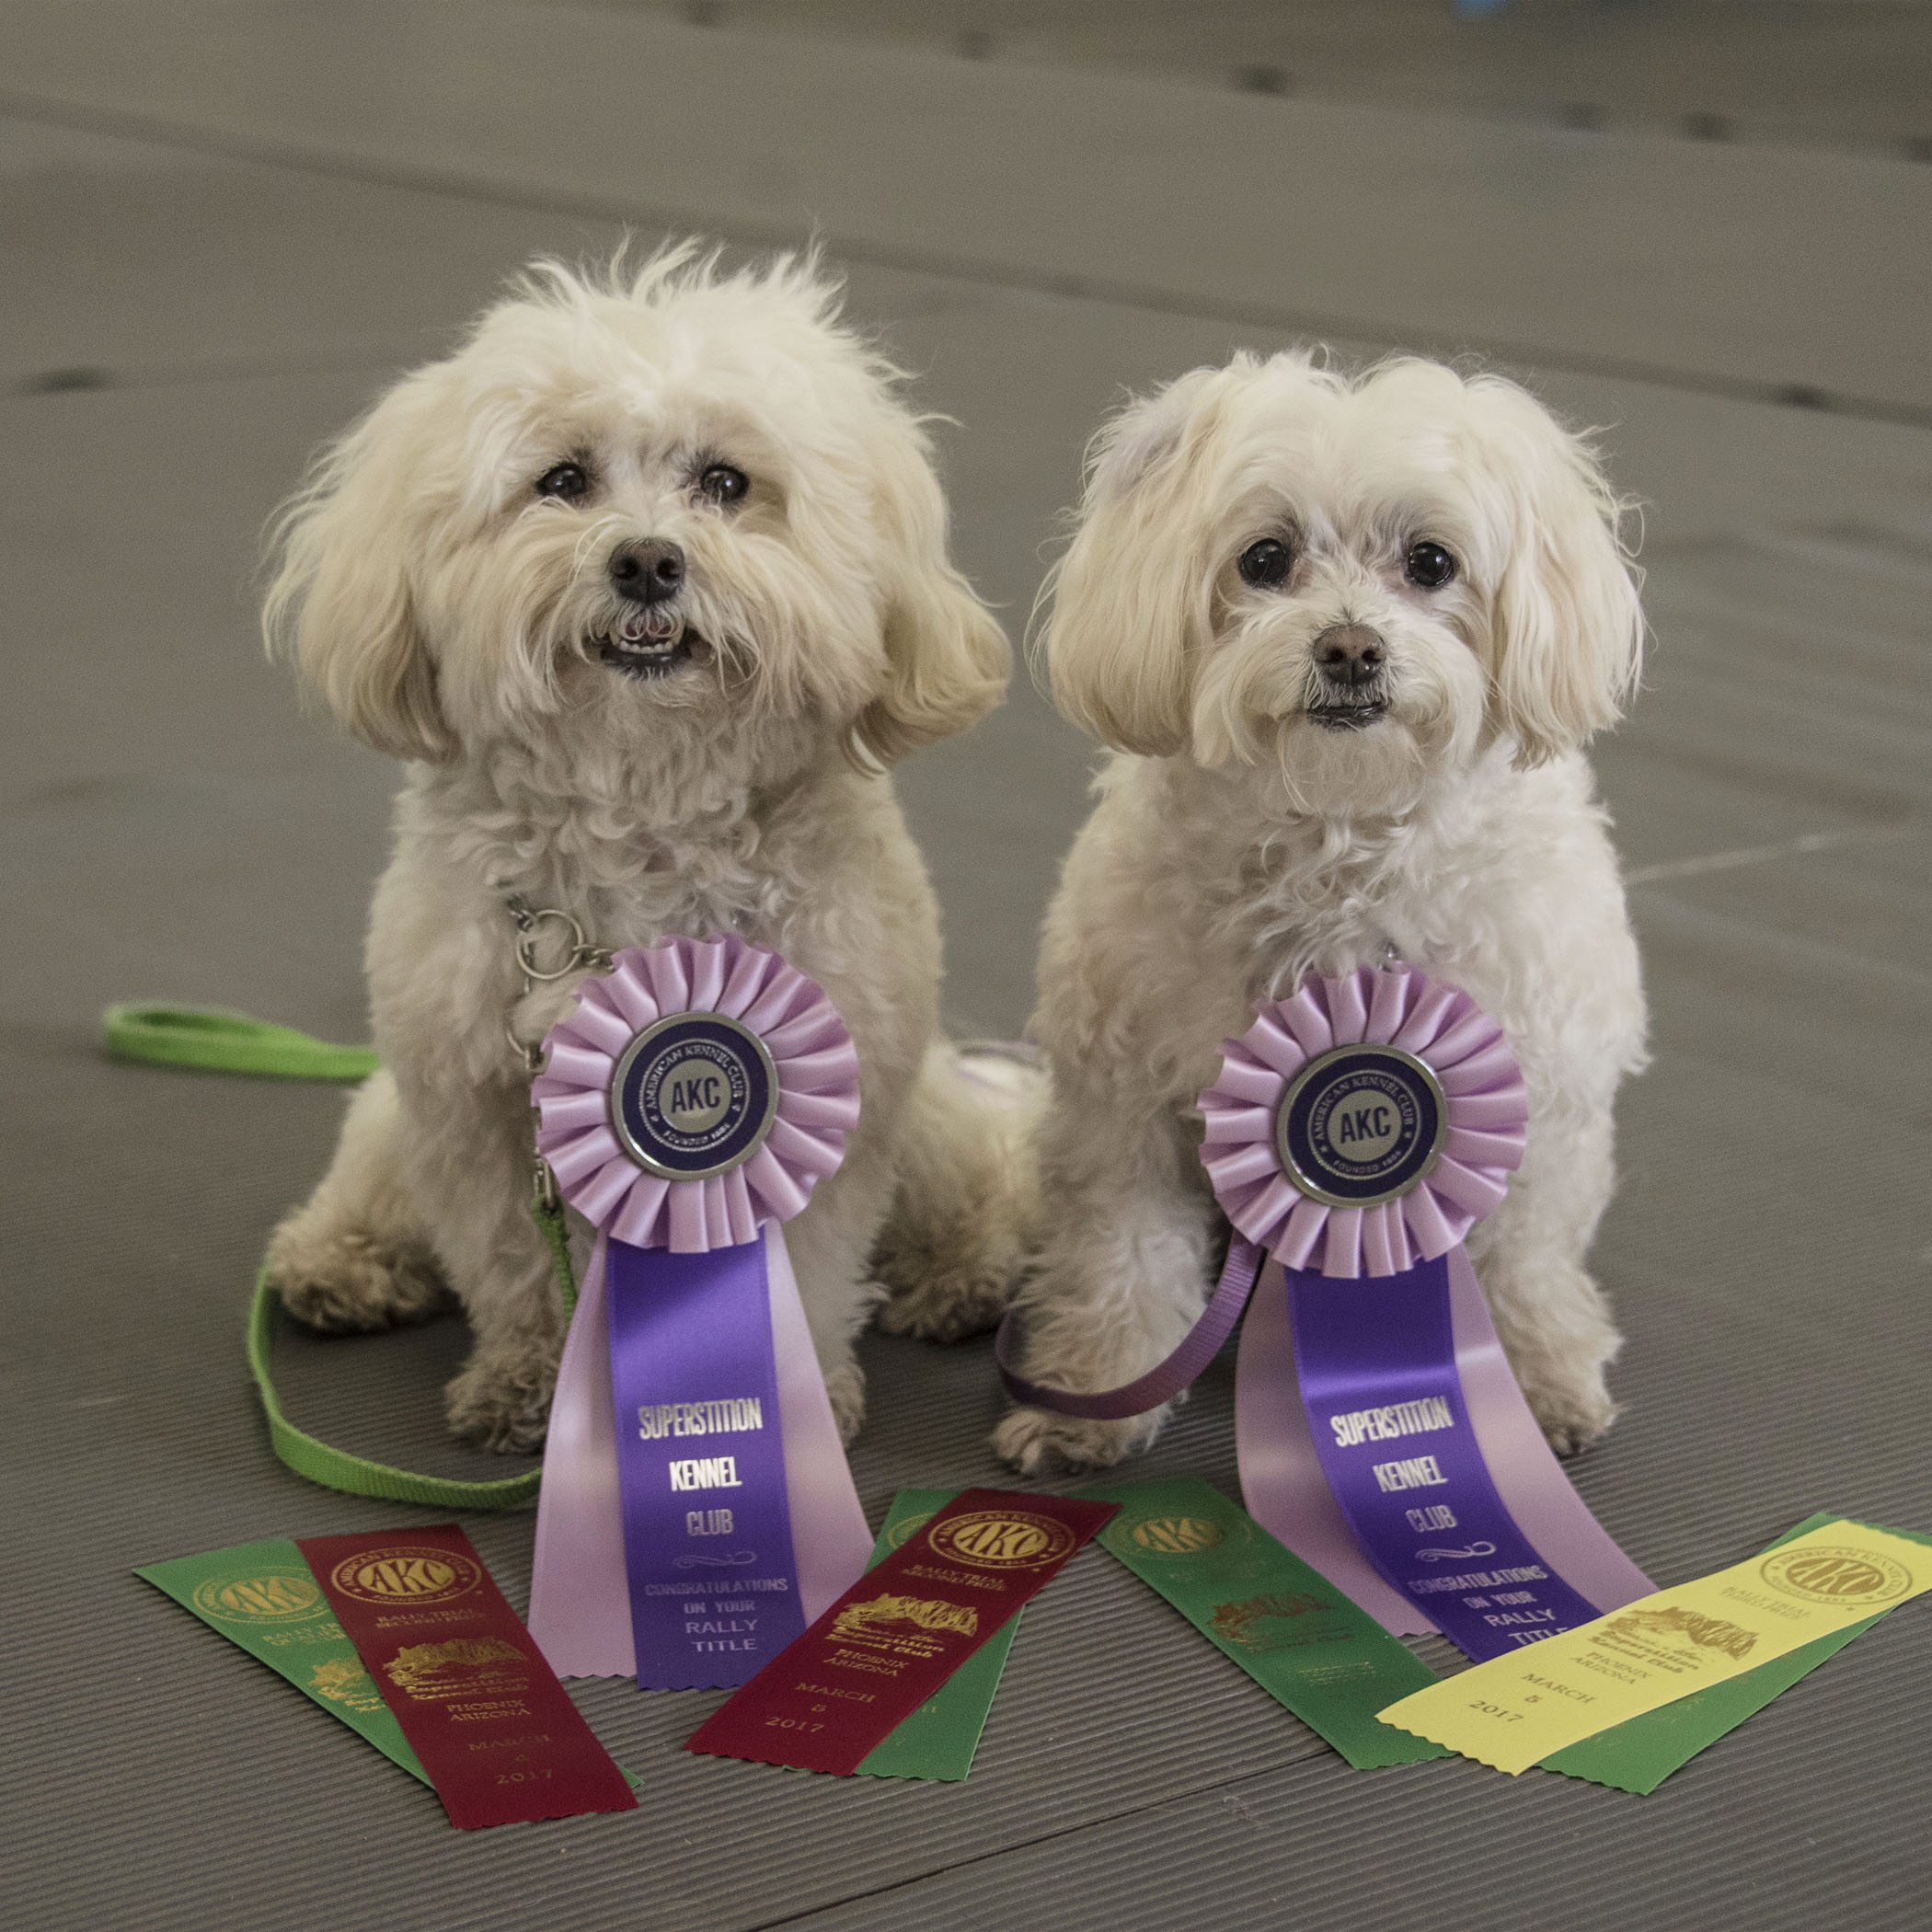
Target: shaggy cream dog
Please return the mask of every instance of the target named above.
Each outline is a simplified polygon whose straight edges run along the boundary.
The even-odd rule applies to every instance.
[[[991,1252],[1009,1184],[996,1121],[976,1111],[936,1030],[940,949],[934,898],[883,768],[910,750],[972,724],[1003,693],[1009,658],[1003,635],[947,558],[944,506],[919,421],[897,397],[900,374],[836,322],[836,294],[804,259],[728,276],[687,245],[600,282],[540,263],[451,359],[407,376],[326,455],[283,520],[266,628],[313,693],[364,741],[408,762],[390,862],[373,906],[366,956],[382,1070],[355,1096],[328,1178],[273,1236],[269,1265],[289,1311],[319,1328],[364,1329],[424,1315],[454,1290],[474,1328],[475,1351],[446,1394],[452,1428],[493,1448],[529,1449],[542,1440],[561,1335],[550,1259],[528,1213],[534,1156],[526,1051],[568,1007],[588,960],[530,987],[517,964],[520,908],[540,972],[571,966],[575,935],[604,950],[730,932],[775,949],[827,989],[857,1045],[864,1110],[842,1167],[788,1231],[807,1315],[841,1427],[857,1429],[864,1393],[852,1343],[880,1295],[868,1264],[903,1180],[894,1254],[942,1262],[908,1289],[895,1326],[940,1335],[983,1324],[1003,1298],[1012,1255]]]
[[[1041,1130],[1045,1233],[1036,1276],[1022,1293],[1030,1378],[1080,1391],[1128,1382],[1172,1350],[1200,1311],[1224,1229],[1198,1157],[1198,1097],[1259,1000],[1286,995],[1311,968],[1331,974],[1398,957],[1464,987],[1501,1021],[1524,1069],[1530,1099],[1527,1158],[1504,1203],[1468,1244],[1514,1369],[1552,1443],[1568,1451],[1601,1433],[1615,1414],[1603,1373],[1619,1343],[1584,1257],[1612,1190],[1612,1097],[1644,1057],[1645,1007],[1618,870],[1581,745],[1616,718],[1638,676],[1643,622],[1615,500],[1588,447],[1511,382],[1402,359],[1350,377],[1295,352],[1195,372],[1120,414],[1098,436],[1080,526],[1054,580],[1043,653],[1060,708],[1115,750],[1046,924],[1036,1028],[1052,1066],[1052,1101]],[[995,1446],[1022,1469],[1111,1462],[1157,1434],[1162,1415],[1098,1423],[1019,1408],[999,1425]]]

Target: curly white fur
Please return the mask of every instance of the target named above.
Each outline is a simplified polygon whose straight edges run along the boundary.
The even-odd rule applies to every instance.
[[[1041,1131],[1045,1237],[1023,1299],[1029,1377],[1071,1389],[1101,1389],[1142,1374],[1173,1347],[1200,1311],[1222,1230],[1198,1156],[1200,1093],[1260,998],[1285,995],[1309,969],[1335,973],[1395,954],[1466,989],[1504,1025],[1529,1084],[1529,1153],[1503,1206],[1469,1242],[1512,1363],[1551,1442],[1569,1450],[1601,1433],[1615,1414],[1603,1374],[1619,1342],[1584,1257],[1613,1186],[1611,1104],[1621,1077],[1643,1064],[1645,1018],[1638,960],[1605,820],[1580,747],[1618,716],[1638,678],[1642,627],[1635,574],[1619,540],[1620,510],[1591,451],[1512,383],[1406,358],[1350,376],[1294,352],[1197,371],[1119,415],[1097,437],[1079,529],[1053,580],[1042,652],[1061,709],[1116,749],[1046,922],[1036,1031],[1052,1064],[1052,1099]],[[1023,1407],[1001,1422],[995,1443],[1020,1468],[1108,1463],[1155,1438],[1164,1415],[1088,1423]],[[1419,544],[1446,552],[1455,574],[1429,589],[1434,560]],[[1266,541],[1281,545],[1284,572],[1268,578]]]
[[[946,558],[945,511],[919,421],[898,398],[899,374],[836,321],[836,295],[806,259],[730,275],[688,245],[601,281],[540,263],[449,360],[408,375],[328,453],[283,519],[266,627],[312,692],[366,742],[409,761],[390,865],[375,893],[366,954],[381,1070],[354,1098],[329,1176],[273,1237],[270,1264],[289,1309],[317,1327],[368,1328],[425,1313],[454,1288],[475,1329],[475,1353],[447,1391],[452,1427],[491,1446],[527,1449],[542,1439],[561,1333],[548,1257],[527,1213],[533,1151],[527,1075],[507,1036],[534,1042],[567,1007],[580,974],[520,995],[508,899],[565,911],[606,949],[731,931],[776,949],[827,988],[858,1048],[863,1113],[842,1167],[788,1232],[811,1328],[838,1415],[849,1434],[863,1409],[853,1340],[880,1295],[868,1264],[905,1165],[907,1217],[947,1216],[946,1176],[969,1188],[1007,1157],[937,1035],[939,940],[933,896],[883,767],[910,749],[972,724],[1003,693],[1009,654],[997,627]],[[959,1327],[959,1305],[994,1305],[1009,1262],[996,1218],[919,1289],[927,1328]],[[644,603],[626,592],[619,560],[641,543],[677,555],[683,576]]]

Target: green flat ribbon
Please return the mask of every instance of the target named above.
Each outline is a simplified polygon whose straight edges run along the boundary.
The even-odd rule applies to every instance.
[[[971,1655],[933,1697],[903,1720],[857,1766],[858,1775],[955,1781],[966,1779],[1024,1610]],[[874,1568],[959,1493],[956,1489],[902,1489],[895,1496],[867,1567]]]
[[[292,1684],[425,1786],[433,1786],[351,1642],[336,1619],[294,1541],[271,1539],[137,1568],[133,1572]],[[641,1778],[619,1766],[634,1788],[641,1788]]]
[[[1749,1719],[1889,1613],[1884,1612],[1830,1634],[1735,1677],[1677,1700],[1569,1746],[1541,1760],[1538,1767],[1646,1796],[1691,1758]],[[1821,1512],[1806,1518],[1765,1547],[1768,1551],[1840,1518],[1834,1512]],[[1932,1535],[1867,1524],[1889,1534],[1932,1548]]]
[[[126,1003],[107,1006],[102,1017],[102,1042],[109,1054],[123,1060],[261,1076],[347,1082],[366,1078],[379,1064],[374,1048],[327,1042],[297,1030],[222,1009]]]
[[[337,1618],[293,1540],[271,1539],[137,1568],[133,1572],[292,1684],[425,1786],[431,1782]]]
[[[1158,1593],[1280,1703],[1321,1736],[1355,1769],[1408,1764],[1451,1755],[1443,1747],[1379,1722],[1375,1714],[1388,1704],[1438,1681],[1433,1672],[1357,1605],[1203,1479],[1174,1479],[1085,1487],[1076,1493],[1121,1505],[1097,1540]]]

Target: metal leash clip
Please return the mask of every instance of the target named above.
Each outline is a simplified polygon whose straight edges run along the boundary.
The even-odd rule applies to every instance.
[[[615,958],[611,949],[588,942],[581,924],[569,914],[558,908],[534,908],[519,896],[511,895],[504,902],[517,930],[515,955],[523,981],[517,998],[525,997],[539,984],[555,983],[581,971],[610,971]],[[558,923],[568,931],[569,948],[559,964],[546,970],[538,963],[538,948],[547,942],[540,937],[546,924]],[[512,1050],[532,1076],[544,1070],[541,1045],[521,1041],[506,1023],[506,1036]]]

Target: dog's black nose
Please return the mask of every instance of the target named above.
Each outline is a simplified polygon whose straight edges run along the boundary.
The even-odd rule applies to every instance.
[[[1312,647],[1314,659],[1323,674],[1336,684],[1353,686],[1372,683],[1384,666],[1387,648],[1379,634],[1363,625],[1348,624],[1330,627],[1317,637]]]
[[[660,603],[677,594],[685,577],[685,556],[677,543],[663,539],[637,540],[621,546],[611,556],[608,569],[613,586],[620,596],[647,604]]]

